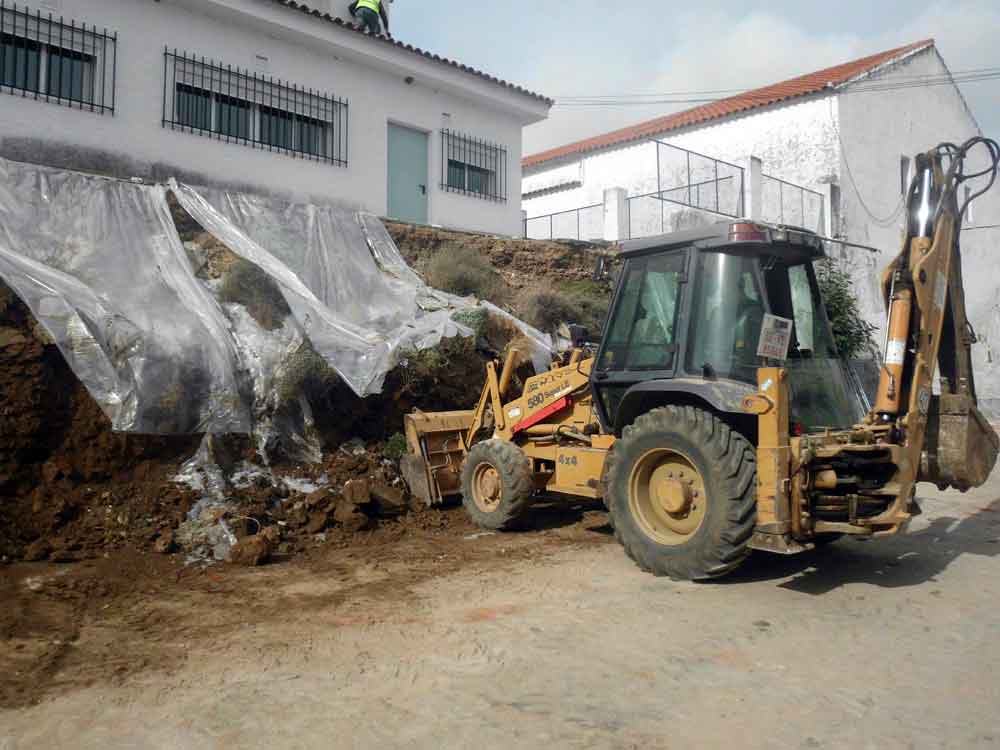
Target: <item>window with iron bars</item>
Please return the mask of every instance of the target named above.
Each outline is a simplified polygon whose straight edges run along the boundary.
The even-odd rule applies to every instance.
[[[443,190],[506,203],[507,197],[507,151],[505,147],[480,139],[446,130],[442,130],[442,155],[441,186]]]
[[[101,113],[114,113],[117,43],[117,35],[90,25],[30,10],[25,6],[0,0],[0,91]]]
[[[163,99],[163,126],[221,140],[343,166],[348,164],[348,102],[342,99],[202,58],[167,48],[165,52],[165,83]]]

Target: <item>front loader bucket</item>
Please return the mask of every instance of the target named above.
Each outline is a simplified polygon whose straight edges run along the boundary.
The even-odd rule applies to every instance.
[[[997,461],[1000,441],[996,433],[970,397],[959,395],[942,395],[931,399],[928,417],[926,446],[921,461],[920,481],[932,482],[942,488],[949,486],[964,492],[972,488],[982,486],[988,479]]]
[[[464,411],[425,413],[417,411],[404,417],[405,433],[409,452],[400,460],[402,473],[414,496],[424,501],[429,507],[442,504],[447,497],[461,494],[461,469],[467,452],[465,437],[473,422],[475,411]]]

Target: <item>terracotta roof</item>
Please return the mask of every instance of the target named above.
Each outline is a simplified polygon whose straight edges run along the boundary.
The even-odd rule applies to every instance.
[[[687,110],[651,120],[629,127],[524,157],[521,165],[529,167],[564,157],[645,139],[674,130],[737,114],[819,92],[829,87],[842,85],[907,55],[933,47],[934,39],[928,39],[785,81],[749,91]]]
[[[554,103],[552,99],[455,61],[402,42],[384,34],[380,35],[371,35],[356,28],[351,20],[345,19],[317,10],[304,3],[293,0],[271,0],[279,4],[305,13],[355,32],[419,55],[429,60],[443,64],[478,77],[523,95],[533,98],[550,106]]]

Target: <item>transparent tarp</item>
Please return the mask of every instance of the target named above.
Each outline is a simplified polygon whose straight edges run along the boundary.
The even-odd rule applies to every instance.
[[[162,187],[140,185],[0,160],[0,276],[23,300],[60,349],[73,371],[107,414],[115,430],[156,434],[207,432],[248,432],[251,426],[248,408],[239,388],[238,359],[226,319],[206,289],[195,278],[172,223]]]
[[[381,221],[375,216],[341,206],[297,203],[277,198],[171,184],[180,203],[193,218],[240,256],[256,264],[277,281],[293,315],[317,352],[330,363],[359,396],[380,392],[385,375],[397,362],[402,351],[435,347],[444,338],[473,333],[453,317],[456,312],[474,307],[476,302],[428,288],[406,263]],[[508,316],[535,345],[536,366],[547,361],[552,346],[549,337]],[[507,315],[491,305],[492,314]]]
[[[219,282],[196,274],[196,249],[181,245],[166,200],[166,189],[0,160],[0,277],[20,296],[60,349],[72,369],[111,420],[114,430],[152,434],[193,433],[255,433],[260,447],[278,433],[304,458],[318,458],[316,441],[308,436],[313,418],[305,396],[296,410],[278,409],[289,397],[277,392],[298,381],[288,370],[299,365],[312,349],[359,397],[380,392],[386,374],[410,351],[434,347],[445,337],[474,334],[460,314],[480,310],[506,319],[531,341],[536,368],[544,369],[551,355],[551,339],[494,306],[432,290],[414,273],[377,217],[339,206],[317,206],[237,193],[201,191],[172,183],[171,188],[184,208],[209,232],[252,268],[288,307],[272,326],[262,325],[245,306],[224,300]]]

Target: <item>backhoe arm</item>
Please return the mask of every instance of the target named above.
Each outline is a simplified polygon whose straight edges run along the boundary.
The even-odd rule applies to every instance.
[[[917,158],[917,173],[908,195],[909,221],[903,249],[887,271],[882,283],[889,309],[885,356],[876,404],[868,419],[870,425],[888,427],[896,434],[905,456],[899,471],[897,505],[906,506],[918,480],[965,490],[984,483],[995,465],[1000,441],[978,408],[971,356],[975,336],[966,316],[960,245],[961,220],[968,203],[959,207],[958,190],[964,181],[989,174],[994,180],[1000,159],[1000,150],[995,142],[976,138],[959,147],[945,144]],[[965,161],[971,148],[981,144],[990,152],[993,168],[971,176],[964,173]],[[936,367],[940,369],[940,396],[933,395],[933,378]]]

